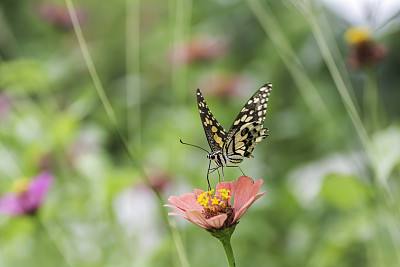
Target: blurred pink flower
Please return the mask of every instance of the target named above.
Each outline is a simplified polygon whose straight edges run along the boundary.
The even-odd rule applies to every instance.
[[[16,193],[8,193],[3,195],[0,199],[0,213],[12,216],[18,216],[26,214],[32,215],[35,214],[42,204],[46,196],[48,191],[52,184],[53,179],[53,175],[48,171],[44,171],[34,178],[30,180],[23,179],[18,181],[14,184]]]
[[[197,61],[204,61],[213,59],[224,56],[227,51],[227,41],[223,38],[214,38],[203,36],[197,36],[190,40],[185,43],[175,46],[172,50],[169,57],[171,62],[174,64],[180,64],[189,63]]]
[[[202,88],[206,88],[205,90],[210,95],[217,97],[227,98],[236,97],[245,97],[246,91],[242,89],[245,88],[250,87],[250,79],[244,75],[241,74],[231,73],[224,71],[217,71],[210,75],[209,75],[201,80],[199,87]]]
[[[12,104],[12,99],[4,94],[0,94],[0,118],[4,116],[11,110]]]
[[[185,194],[179,197],[172,196],[167,200],[174,205],[163,205],[179,212],[179,213],[171,212],[167,214],[183,217],[196,225],[210,231],[220,230],[236,226],[239,220],[253,203],[266,192],[257,193],[264,180],[261,179],[254,183],[252,178],[241,176],[235,185],[235,181],[218,183],[216,187],[217,192],[214,196],[214,189],[210,191],[203,191],[198,189],[194,189],[194,193]],[[233,207],[232,205],[233,198]]]
[[[64,5],[58,4],[51,2],[44,2],[39,5],[37,9],[37,14],[45,21],[57,27],[64,29],[70,29],[73,27],[72,23],[67,7]],[[76,11],[79,23],[82,23],[85,18],[84,12],[80,9],[78,7]]]

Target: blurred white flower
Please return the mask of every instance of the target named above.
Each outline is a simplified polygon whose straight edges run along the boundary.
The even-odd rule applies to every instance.
[[[346,20],[353,26],[365,25],[374,32],[381,29],[386,29],[395,24],[399,24],[400,6],[400,1],[396,0],[328,0],[324,0],[325,4],[335,13]]]
[[[162,241],[163,235],[160,226],[162,218],[159,214],[160,209],[160,205],[151,189],[143,185],[141,185],[134,188],[130,188],[124,189],[121,193],[117,195],[113,203],[113,207],[118,221],[120,223],[128,237],[136,239],[137,245],[135,248],[139,255],[150,253],[155,250],[155,247]]]
[[[305,207],[311,204],[319,194],[322,184],[327,174],[338,173],[336,174],[355,175],[361,177],[365,177],[365,160],[362,154],[358,153],[352,153],[348,154],[335,154],[293,170],[289,175],[289,186],[292,190],[300,203]]]
[[[155,194],[149,186],[144,184],[140,184],[122,190],[115,198],[113,202],[113,207],[117,220],[130,240],[133,240],[135,245],[132,250],[135,254],[135,259],[134,266],[146,266],[148,261],[162,243],[165,238],[166,232],[165,233],[166,225],[161,214],[165,210],[157,199]],[[162,195],[168,195],[172,188],[182,191],[189,187],[185,184],[181,183],[175,184],[166,173],[154,173],[149,177],[155,189]]]

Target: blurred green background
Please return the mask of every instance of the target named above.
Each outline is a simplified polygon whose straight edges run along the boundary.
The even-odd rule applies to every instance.
[[[195,89],[200,88],[215,117],[227,130],[248,98],[266,81],[273,82],[265,123],[271,136],[256,146],[253,159],[245,159],[240,166],[248,177],[265,180],[261,190],[266,192],[243,217],[232,238],[237,266],[400,266],[400,200],[399,196],[400,124],[400,65],[399,3],[395,1],[197,1],[183,0],[161,1],[118,0],[114,1],[71,1],[0,0],[0,195],[9,191],[14,181],[22,177],[34,177],[43,170],[50,170],[56,179],[37,216],[10,217],[0,214],[0,266],[228,266],[222,246],[204,230],[180,218],[172,218],[173,224],[167,224],[166,215],[170,210],[163,207],[169,196],[192,192],[193,188],[206,189],[206,173],[208,162],[204,151],[181,145],[179,139],[208,149],[196,106]],[[371,34],[366,41],[370,49],[360,51],[360,43],[345,42],[344,33],[354,26],[368,26]],[[225,171],[225,180],[235,180],[242,174],[235,167]],[[161,201],[147,184],[148,178],[161,197]],[[185,252],[179,258],[176,244],[181,243]],[[215,172],[210,178],[213,186],[218,182],[218,176]],[[71,21],[71,15],[79,21],[81,29]]]

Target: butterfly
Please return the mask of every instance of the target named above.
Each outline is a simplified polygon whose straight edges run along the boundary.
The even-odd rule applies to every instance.
[[[227,167],[241,167],[227,165],[231,163],[236,164],[241,163],[245,157],[253,157],[252,153],[256,145],[268,136],[267,132],[269,128],[263,128],[268,101],[272,87],[272,83],[266,83],[248,100],[234,121],[228,132],[220,125],[211,112],[201,92],[197,88],[197,102],[201,120],[207,140],[211,149],[211,153],[207,154],[207,157],[210,161],[207,173],[207,182],[210,189],[210,185],[208,175],[219,168]],[[215,162],[216,168],[210,168],[211,161]]]

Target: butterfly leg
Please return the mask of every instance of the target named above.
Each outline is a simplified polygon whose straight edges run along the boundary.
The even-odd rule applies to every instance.
[[[219,178],[219,183],[221,180],[221,178],[219,170],[217,169],[218,174]]]
[[[241,166],[237,166],[240,170],[242,172],[243,176],[246,176],[240,167]]]
[[[219,170],[217,170],[221,167],[210,168],[211,160],[209,166],[207,173],[208,191],[209,190],[211,190],[211,188],[209,180],[209,174],[214,173],[212,172],[218,171],[219,174]]]
[[[222,181],[225,182],[224,175],[223,167],[221,167],[222,169],[221,168],[222,174]]]
[[[209,192],[211,189],[211,188],[209,180],[210,168],[211,162],[210,160],[207,172],[207,176],[208,190]],[[216,171],[214,170],[212,171],[210,172],[212,173],[214,171]]]
[[[225,167],[235,167],[239,168],[243,175],[244,176],[246,176],[240,167],[241,166],[228,166],[228,165]]]

